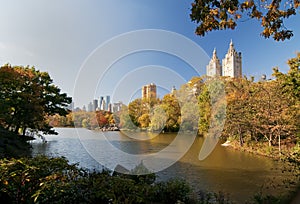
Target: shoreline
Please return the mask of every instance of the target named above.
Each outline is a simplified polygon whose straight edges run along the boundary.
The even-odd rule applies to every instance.
[[[232,149],[236,151],[245,152],[269,158],[275,161],[283,161],[287,158],[285,157],[289,155],[292,153],[292,149],[297,145],[292,146],[294,147],[286,148],[288,147],[283,147],[280,153],[279,152],[278,147],[274,146],[268,146],[268,145],[265,141],[265,143],[258,142],[254,143],[248,143],[250,144],[244,143],[241,147],[238,141],[232,140],[234,141],[230,141],[230,144],[225,146],[224,147]]]

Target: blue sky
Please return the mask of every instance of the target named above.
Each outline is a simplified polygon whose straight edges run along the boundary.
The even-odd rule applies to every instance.
[[[54,0],[50,1],[42,0],[0,0],[1,5],[0,20],[0,64],[10,63],[14,65],[33,65],[38,69],[49,72],[55,82],[62,90],[72,96],[74,92],[74,87],[78,74],[93,51],[112,38],[125,33],[141,29],[162,29],[180,34],[195,42],[210,57],[215,47],[219,56],[222,60],[227,50],[231,38],[237,50],[242,52],[243,62],[243,74],[249,76],[251,75],[257,77],[264,73],[270,76],[272,72],[272,67],[279,66],[284,73],[288,68],[285,63],[289,58],[294,57],[296,52],[300,50],[300,15],[291,18],[285,22],[285,26],[294,30],[294,39],[283,42],[276,42],[271,39],[265,39],[260,36],[261,28],[257,20],[241,21],[235,31],[220,31],[208,33],[204,38],[194,35],[195,24],[190,21],[189,16],[190,5],[193,0],[182,0],[178,1],[170,0],[128,0],[124,1],[116,0]],[[171,55],[165,53],[147,51],[131,54],[119,60],[110,67],[114,71],[106,78],[103,87],[99,81],[97,87],[86,88],[85,92],[90,94],[83,93],[75,103],[79,106],[86,104],[94,97],[101,95],[113,95],[112,91],[126,87],[126,84],[122,84],[121,79],[136,85],[136,89],[130,94],[120,91],[112,97],[115,101],[121,100],[125,101],[137,94],[141,82],[136,79],[142,79],[147,83],[159,79],[158,82],[164,80],[168,82],[161,88],[167,92],[173,87],[166,87],[172,84],[178,86],[194,75],[194,71],[186,63]],[[173,82],[168,73],[157,71],[158,66],[172,71],[171,76],[175,71],[179,77]],[[197,72],[201,74],[205,73],[203,65],[199,65]],[[144,67],[147,72],[140,72]],[[85,84],[89,84],[88,77]]]

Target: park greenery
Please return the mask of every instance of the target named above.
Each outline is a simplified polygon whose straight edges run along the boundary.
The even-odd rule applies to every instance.
[[[13,66],[6,64],[0,68],[0,102],[1,106],[0,111],[0,126],[15,133],[21,131],[24,136],[27,130],[35,132],[37,131],[41,131],[45,134],[51,134],[56,133],[46,121],[46,117],[57,114],[64,116],[69,112],[66,108],[73,100],[64,93],[60,93],[60,89],[54,85],[52,80],[47,72],[40,72],[33,67]]]
[[[238,142],[238,146],[254,151],[256,147],[261,147],[256,150],[263,154],[275,157],[292,152],[293,151],[299,149],[300,112],[300,52],[296,57],[289,60],[288,64],[290,68],[286,74],[280,72],[278,68],[275,68],[273,73],[274,79],[254,81],[253,78],[235,78],[221,77],[217,78],[201,77],[194,77],[189,83],[185,84],[177,91],[166,95],[161,99],[136,99],[129,104],[128,107],[124,107],[120,114],[120,127],[128,129],[138,129],[150,131],[178,131],[179,129],[185,131],[192,131],[197,130],[200,136],[206,136],[209,129],[217,128],[221,123],[222,118],[225,122],[222,137],[229,140]],[[218,98],[223,92],[227,93],[225,98]]]
[[[116,113],[111,113],[106,111],[86,112],[71,112],[66,108],[72,100],[54,84],[48,73],[39,71],[32,67],[12,66],[8,64],[0,67],[0,158],[0,200],[8,203],[129,203],[231,203],[225,195],[208,192],[194,192],[183,180],[172,180],[164,182],[156,182],[154,173],[143,176],[136,176],[119,174],[112,172],[91,172],[80,168],[75,164],[69,164],[65,158],[30,157],[28,140],[32,139],[28,134],[42,132],[46,134],[55,133],[51,126],[80,127],[95,129],[115,125],[124,129],[150,131],[170,132],[183,131],[189,132],[194,131],[200,136],[206,137],[209,130],[219,131],[218,127],[223,126],[222,139],[232,141],[232,147],[280,159],[290,164],[289,166],[284,165],[283,173],[294,174],[293,179],[288,181],[288,187],[297,187],[299,183],[300,167],[300,145],[299,141],[300,119],[300,52],[297,56],[287,61],[290,69],[287,73],[280,72],[278,68],[274,68],[273,79],[256,81],[252,78],[232,78],[226,77],[212,78],[205,76],[193,78],[179,89],[165,96],[161,99],[136,99]],[[259,194],[254,197],[253,203],[287,202],[286,197],[270,197]],[[130,173],[138,172],[144,167],[140,165]]]
[[[197,24],[197,27],[195,32],[197,35],[204,36],[208,32],[215,30],[235,29],[238,23],[240,23],[250,19],[257,19],[263,28],[261,35],[266,38],[272,37],[273,39],[277,41],[289,39],[293,36],[293,31],[285,27],[284,21],[288,18],[294,15],[299,11],[300,1],[298,0],[289,0],[285,1],[279,0],[244,0],[240,1],[236,0],[227,0],[223,1],[215,0],[193,0],[190,16],[191,20]]]
[[[0,201],[6,203],[100,203],[179,203],[196,203],[192,190],[183,180],[175,179],[164,182],[155,182],[155,175],[151,174],[139,176],[120,174],[112,174],[108,171],[98,172],[90,172],[80,168],[75,164],[69,164],[65,158],[48,158],[44,156],[39,156],[34,158],[6,159],[0,160]],[[218,194],[211,194],[207,192],[202,192],[202,195],[208,195],[204,198],[209,202],[217,199],[227,201]],[[133,171],[139,171],[142,167],[137,166]]]
[[[144,99],[138,98],[129,103],[128,106],[124,105],[121,111],[114,113],[100,110],[95,112],[87,112],[83,111],[70,113],[66,116],[52,115],[46,118],[50,125],[58,127],[71,127],[73,126],[94,129],[106,127],[115,125],[122,129],[144,131],[174,132],[181,131],[194,132],[201,136],[207,136],[208,131],[219,131],[221,126],[222,132],[222,138],[229,140],[233,142],[234,147],[264,155],[279,158],[283,155],[288,154],[299,149],[300,125],[299,126],[300,114],[300,73],[299,69],[300,63],[300,52],[296,57],[289,60],[288,64],[290,68],[287,73],[280,72],[278,67],[273,69],[273,79],[256,81],[252,78],[235,78],[223,77],[213,78],[205,76],[192,78],[188,83],[183,85],[180,89],[166,95],[161,99]]]

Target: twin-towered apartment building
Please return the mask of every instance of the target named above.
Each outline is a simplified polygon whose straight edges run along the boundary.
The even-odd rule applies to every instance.
[[[209,63],[206,67],[206,75],[210,77],[222,76],[226,76],[234,78],[237,78],[242,77],[242,56],[241,52],[237,52],[234,47],[232,40],[231,40],[228,51],[227,52],[225,56],[222,60],[222,65],[217,55],[216,49],[214,49],[212,58],[210,59]],[[152,83],[142,87],[142,99],[150,99],[157,98],[157,89],[156,84]],[[173,86],[172,93],[175,88]]]
[[[241,52],[237,52],[234,47],[232,40],[231,41],[227,52],[222,60],[222,64],[217,55],[216,49],[214,49],[212,57],[209,62],[209,63],[206,67],[206,75],[210,77],[221,76],[226,76],[236,78],[242,77],[242,56]],[[88,105],[87,111],[106,110],[104,111],[116,112],[121,110],[122,104],[121,102],[112,104],[110,101],[110,96],[102,97],[102,95],[99,99],[99,101],[96,99]],[[143,86],[141,91],[142,99],[153,99],[157,98],[157,88],[154,83],[150,83],[150,84]]]
[[[206,68],[206,75],[211,77],[218,76],[227,76],[231,77],[236,78],[242,77],[242,59],[241,52],[237,52],[234,47],[232,40],[231,40],[228,51],[222,61],[222,66],[219,59],[217,55],[216,49],[214,49],[212,58]]]

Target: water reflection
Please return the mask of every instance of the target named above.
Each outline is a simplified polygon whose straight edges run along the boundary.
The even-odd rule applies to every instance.
[[[177,162],[168,168],[157,173],[159,180],[165,180],[175,177],[180,177],[190,182],[195,189],[203,189],[216,192],[221,191],[228,192],[235,201],[243,201],[259,191],[262,185],[269,182],[275,177],[276,182],[281,182],[282,176],[275,163],[271,159],[233,150],[229,148],[218,145],[210,155],[203,161],[198,160],[199,152],[203,143],[203,138],[197,137],[188,152]],[[102,157],[111,160],[112,164],[122,161],[119,155],[114,155],[101,149],[101,141],[108,139],[111,144],[122,151],[131,154],[142,154],[155,153],[167,147],[174,139],[177,134],[167,134],[159,135],[149,140],[145,140],[147,133],[140,133],[144,140],[138,140],[129,138],[121,132],[105,132],[105,138],[97,132],[89,131],[84,129],[78,130],[81,135],[80,140],[74,128],[70,129],[58,128],[59,135],[55,136],[46,136],[47,144],[40,141],[33,141],[33,146],[32,155],[43,154],[53,156],[64,156],[72,163],[78,163],[82,167],[90,169],[102,169],[102,166],[91,156],[82,143],[83,141],[90,151],[99,151]],[[280,192],[273,189],[269,189],[275,194]],[[100,157],[98,161],[102,161]]]

